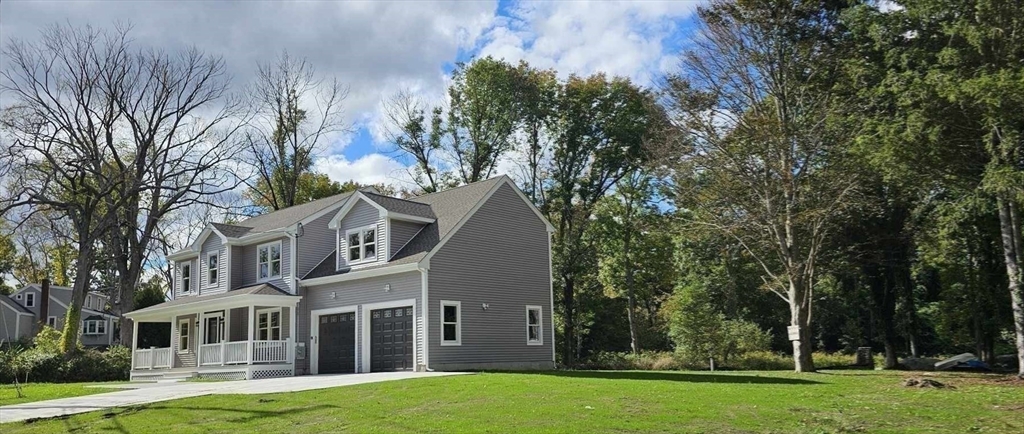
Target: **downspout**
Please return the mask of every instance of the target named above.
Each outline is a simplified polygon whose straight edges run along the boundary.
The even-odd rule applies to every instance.
[[[433,372],[433,370],[429,368],[429,314],[428,291],[428,279],[429,267],[422,267],[418,269],[421,273],[421,298],[423,322],[423,366],[425,371],[429,372]]]

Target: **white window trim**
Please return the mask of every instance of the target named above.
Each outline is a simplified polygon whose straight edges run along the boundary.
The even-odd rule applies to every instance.
[[[279,324],[276,328],[280,329],[279,334],[279,340],[285,340],[284,330],[283,325],[284,321],[283,314],[281,307],[276,307],[272,308],[256,309],[254,329],[255,328],[254,340],[260,341],[259,337],[259,333],[261,329],[259,326],[259,317],[265,313],[268,315],[267,322],[267,341],[271,340],[273,327],[271,326],[270,313],[277,312],[279,316]]]
[[[191,293],[191,282],[192,278],[191,267],[191,262],[189,262],[181,265],[181,293]],[[185,271],[188,270],[187,277]]]
[[[47,321],[47,325],[51,327],[52,328],[56,329],[57,321],[57,317],[55,316],[48,316]]]
[[[440,323],[440,332],[439,337],[441,346],[461,346],[461,340],[462,336],[461,327],[461,301],[456,301],[440,300],[440,307],[439,317]],[[446,324],[451,324],[445,322],[444,313],[444,308],[447,306],[456,306],[457,312],[455,325],[456,333],[456,340],[452,341],[444,339],[444,329]]]
[[[190,345],[192,340],[191,319],[183,319],[178,321],[178,334],[177,341],[178,339],[177,352],[180,353],[190,353]],[[184,325],[186,330],[188,330],[188,332],[185,336],[188,340],[185,342],[189,345],[182,346],[182,336],[181,332],[182,328],[182,325]]]
[[[220,323],[219,328],[220,326],[219,335],[220,335],[218,344],[226,342],[225,336],[227,327],[227,323],[223,311],[212,313],[203,313],[203,324],[204,332],[202,338],[204,344],[211,344],[207,340],[208,336],[207,335],[210,319],[218,319]]]
[[[350,229],[345,232],[345,249],[344,251],[347,265],[355,265],[373,262],[377,261],[379,254],[379,229],[377,224],[372,224],[366,226]],[[360,244],[359,245],[360,259],[356,261],[351,261],[349,257],[349,251],[352,246],[348,244],[349,236],[353,233],[358,233],[359,233]],[[372,244],[374,246],[374,257],[370,258],[363,258],[365,246]],[[364,231],[373,230],[374,232],[373,243],[364,243]]]
[[[283,252],[282,243],[280,240],[271,242],[258,245],[256,251],[256,276],[257,282],[265,282],[280,279],[282,278],[284,269],[283,262],[284,253]],[[268,267],[268,277],[260,277],[260,250],[265,247],[268,249],[267,257],[268,261],[266,263]],[[279,253],[279,256],[277,262],[279,262],[279,274],[276,275],[272,274],[272,266],[273,261],[270,254],[270,247],[276,245]]]
[[[543,345],[544,341],[543,336],[543,311],[541,306],[537,305],[526,305],[526,335],[527,345]],[[529,330],[531,326],[530,322],[529,313],[532,309],[538,311],[538,324],[535,326],[539,328],[537,333],[538,339],[532,341],[530,338]]]
[[[105,320],[87,320],[83,321],[82,328],[82,334],[91,336],[102,335],[106,335],[106,327]],[[93,330],[91,332],[89,327],[92,326]],[[102,327],[102,331],[99,329]]]
[[[214,287],[218,285],[220,280],[219,265],[220,263],[219,252],[210,252],[206,254],[207,277],[206,281],[208,287]],[[217,267],[210,268],[210,258],[217,258]],[[216,272],[216,279],[211,279],[213,272]]]
[[[35,307],[35,293],[33,292],[27,292],[25,298],[26,301],[25,306],[28,307]]]

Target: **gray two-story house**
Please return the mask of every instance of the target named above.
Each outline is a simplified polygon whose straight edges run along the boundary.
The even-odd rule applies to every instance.
[[[0,295],[0,341],[10,342],[34,337],[39,328],[38,323],[44,323],[59,331],[63,329],[68,306],[71,304],[72,288],[50,285],[48,300],[44,301],[43,289],[40,284],[29,284],[8,296]],[[80,341],[84,347],[100,348],[110,346],[115,340],[115,329],[118,323],[118,317],[109,310],[110,301],[107,295],[99,292],[88,291],[81,311]],[[48,303],[46,313],[46,318],[42,318],[44,302]]]
[[[355,373],[404,370],[545,369],[554,368],[550,239],[552,227],[513,182],[503,176],[438,193],[403,200],[370,191],[358,191],[326,198],[230,224],[209,224],[190,247],[167,256],[175,275],[171,301],[126,314],[138,324],[144,322],[168,323],[172,329],[171,340],[164,348],[134,348],[132,380],[188,377],[193,376],[234,379],[333,373]]]

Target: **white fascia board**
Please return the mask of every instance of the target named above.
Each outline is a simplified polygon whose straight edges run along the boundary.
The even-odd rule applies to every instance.
[[[19,310],[11,306],[6,303],[0,303],[0,305],[2,305],[15,312],[15,314],[19,315],[30,316],[35,316],[31,313],[27,313]]]
[[[361,200],[366,202],[378,210],[382,218],[386,216],[387,210],[380,205],[368,198],[361,191],[356,191],[350,196],[346,202],[329,223],[328,227],[331,229],[336,229],[340,226],[340,222],[355,205]]]
[[[347,273],[301,280],[299,282],[301,286],[306,287],[361,279],[419,270],[421,266],[417,263],[406,264],[360,271],[352,271]]]
[[[261,242],[276,240],[285,237],[291,236],[294,234],[294,230],[290,229],[278,229],[272,231],[262,232],[250,235],[244,236],[240,238],[228,239],[224,244],[231,246],[240,246],[249,245]]]
[[[428,224],[434,223],[437,220],[431,218],[416,216],[406,214],[391,212],[385,210],[381,217],[397,220],[417,223]]]

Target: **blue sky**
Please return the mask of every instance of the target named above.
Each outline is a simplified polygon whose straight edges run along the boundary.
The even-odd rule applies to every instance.
[[[633,2],[591,1],[534,2],[502,1],[306,2],[200,2],[90,1],[0,2],[0,42],[36,39],[41,27],[57,22],[108,27],[119,21],[134,24],[133,35],[138,44],[172,51],[190,45],[224,57],[236,87],[251,81],[256,62],[267,61],[284,50],[309,60],[323,77],[335,77],[351,86],[345,105],[346,120],[352,127],[351,133],[335,136],[323,146],[316,168],[339,181],[384,182],[402,185],[405,179],[405,165],[380,138],[380,101],[400,90],[411,90],[426,101],[442,99],[446,78],[456,62],[489,55],[515,62],[525,60],[537,67],[555,69],[562,75],[601,73],[626,76],[647,85],[675,66],[678,52],[687,43],[693,31],[692,13],[699,2],[650,0]]]

